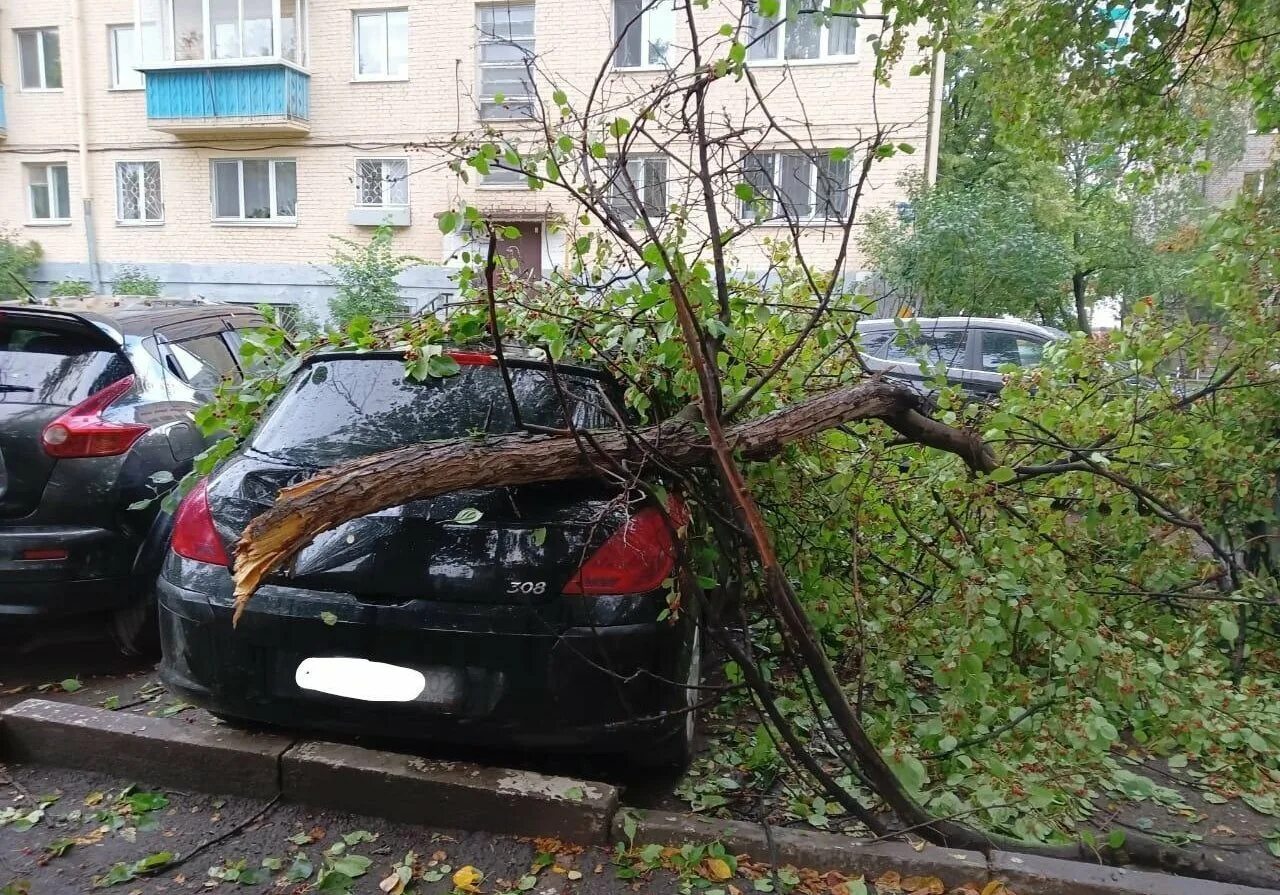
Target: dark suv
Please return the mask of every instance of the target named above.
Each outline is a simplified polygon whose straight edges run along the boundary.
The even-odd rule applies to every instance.
[[[177,511],[170,550],[158,584],[163,647],[162,678],[172,691],[225,717],[370,735],[625,753],[646,764],[681,764],[690,755],[701,648],[691,605],[675,613],[668,609],[686,515],[674,496],[665,508],[595,479],[456,492],[389,508],[322,533],[260,587],[233,629],[230,553],[249,521],[271,505],[279,489],[334,464],[420,442],[519,431],[499,369],[488,354],[454,352],[458,374],[419,382],[406,377],[404,356],[390,351],[311,355],[244,446],[187,497]],[[615,428],[622,417],[617,385],[598,370],[557,364],[555,378],[546,363],[528,357],[510,361],[521,423],[550,427]]]
[[[214,387],[227,376],[238,380],[238,330],[262,325],[262,317],[250,307],[128,299],[89,299],[57,306],[0,303],[0,627],[28,618],[109,613],[109,630],[124,651],[141,651],[156,643],[151,583],[159,567],[168,533],[156,524],[159,501],[131,510],[130,505],[154,496],[163,483],[184,474],[207,443],[192,420],[192,411],[211,398]]]

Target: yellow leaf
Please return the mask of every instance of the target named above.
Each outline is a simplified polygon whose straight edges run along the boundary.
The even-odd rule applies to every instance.
[[[463,892],[476,893],[480,891],[478,885],[483,878],[483,873],[471,865],[467,865],[462,867],[453,874],[452,880],[455,888]]]
[[[943,895],[946,889],[945,884],[937,877],[912,876],[901,880],[901,887],[912,895]]]
[[[403,892],[405,883],[401,878],[398,872],[394,871],[380,882],[379,887],[381,891],[390,895],[399,895]]]
[[[727,862],[720,858],[707,858],[706,865],[709,878],[715,881],[722,881],[730,879],[733,874],[731,869]]]
[[[1003,882],[994,880],[987,883],[981,891],[981,895],[1004,895],[1007,891]]]
[[[892,871],[887,871],[875,880],[875,886],[880,890],[890,892],[897,892],[902,890],[900,873]]]

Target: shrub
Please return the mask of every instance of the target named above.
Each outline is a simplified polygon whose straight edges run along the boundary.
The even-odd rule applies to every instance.
[[[369,242],[363,245],[341,237],[332,237],[336,244],[330,263],[334,270],[326,284],[335,287],[336,294],[329,302],[330,312],[337,324],[344,325],[356,317],[366,317],[373,323],[384,323],[403,313],[404,307],[398,293],[397,276],[406,269],[422,262],[420,258],[395,253],[392,246],[392,230],[381,225],[374,232]]]
[[[160,282],[155,278],[146,274],[136,267],[132,266],[122,266],[112,285],[112,292],[116,295],[158,296],[160,292]]]
[[[51,288],[50,295],[58,297],[74,297],[91,295],[93,291],[91,285],[87,281],[78,279],[64,279]]]
[[[29,275],[42,256],[42,250],[39,244],[33,241],[20,242],[16,234],[0,229],[0,299],[30,297],[31,293]]]

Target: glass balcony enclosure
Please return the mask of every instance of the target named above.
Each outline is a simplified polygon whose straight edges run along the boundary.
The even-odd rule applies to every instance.
[[[141,62],[137,67],[144,72],[148,121],[151,128],[180,135],[194,135],[232,131],[243,133],[304,133],[309,131],[309,75],[306,71],[307,55],[306,0],[137,0],[135,25]]]
[[[141,37],[141,55],[146,68],[165,65],[198,67],[211,64],[254,64],[266,61],[282,61],[306,68],[306,0],[138,0],[136,10],[136,28]]]

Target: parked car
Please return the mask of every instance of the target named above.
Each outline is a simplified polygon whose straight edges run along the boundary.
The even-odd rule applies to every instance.
[[[154,475],[182,476],[207,443],[190,418],[193,410],[210,399],[219,380],[240,377],[236,358],[237,331],[264,322],[250,307],[134,299],[92,299],[55,307],[0,302],[0,626],[11,626],[24,619],[105,613],[112,636],[126,652],[154,649],[158,641],[151,584],[163,557],[167,530],[156,524],[158,500],[139,510],[129,506],[155,495]]]
[[[374,736],[623,753],[647,764],[682,765],[690,755],[701,656],[698,628],[690,611],[662,620],[681,542],[675,528],[686,511],[673,497],[668,512],[596,479],[465,491],[414,501],[360,518],[320,535],[284,568],[266,579],[233,629],[230,556],[248,522],[271,504],[279,489],[342,461],[419,442],[517,430],[500,372],[488,354],[454,352],[460,373],[418,382],[406,376],[401,352],[336,353],[309,356],[243,447],[181,503],[158,587],[163,647],[162,679],[179,696],[227,718]],[[562,393],[545,363],[527,355],[510,361],[521,421],[546,426],[616,427],[622,408],[616,383],[595,369],[557,365]]]
[[[939,317],[908,320],[880,319],[859,321],[858,326],[865,361],[870,368],[913,383],[920,383],[932,378],[922,372],[919,360],[922,354],[931,366],[943,365],[947,382],[958,386],[971,396],[983,398],[998,394],[1004,384],[999,368],[1007,364],[1030,368],[1040,364],[1046,344],[1068,337],[1064,331],[1016,319],[968,317]]]

